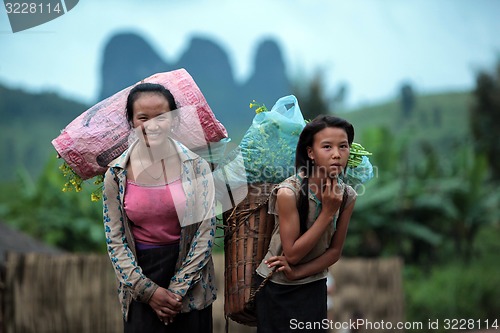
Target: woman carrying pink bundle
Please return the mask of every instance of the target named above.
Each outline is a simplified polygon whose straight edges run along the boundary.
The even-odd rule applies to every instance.
[[[124,332],[212,332],[212,304],[216,297],[215,277],[212,256],[212,248],[216,229],[214,185],[209,164],[170,136],[170,132],[176,121],[173,111],[177,108],[173,95],[162,84],[142,83],[135,86],[129,93],[126,107],[127,119],[138,135],[138,139],[119,157],[110,163],[104,179],[103,200],[104,222],[108,252],[118,281],[118,289],[124,321]]]

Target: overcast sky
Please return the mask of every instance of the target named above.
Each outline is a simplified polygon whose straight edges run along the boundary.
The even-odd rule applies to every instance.
[[[96,103],[99,86],[99,73],[103,48],[112,35],[119,32],[134,31],[151,43],[164,60],[175,62],[188,45],[192,36],[213,37],[229,54],[237,80],[245,80],[251,72],[255,46],[265,38],[274,38],[282,48],[290,77],[295,78],[303,74],[312,75],[315,69],[323,68],[328,87],[332,92],[342,81],[349,85],[348,103],[352,106],[381,101],[394,97],[400,84],[405,81],[412,82],[416,91],[433,92],[470,89],[474,83],[474,76],[477,70],[492,67],[500,54],[500,1],[492,0],[240,0],[167,0],[157,1],[81,0],[75,8],[59,18],[29,30],[13,34],[4,8],[0,7],[0,83],[33,91],[50,90],[87,103]]]

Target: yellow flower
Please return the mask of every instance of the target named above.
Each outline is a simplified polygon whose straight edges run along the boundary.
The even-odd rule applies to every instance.
[[[261,112],[265,112],[268,110],[264,107],[266,106],[261,106],[257,108],[255,112],[257,113],[255,114],[263,113]]]
[[[250,104],[249,107],[252,108],[257,107],[255,111],[256,113],[257,114],[268,111],[267,107],[263,104],[261,105],[255,102],[257,101],[253,100]]]
[[[63,176],[66,178],[66,182],[62,188],[62,192],[70,192],[74,190],[77,192],[81,192],[83,188],[81,187],[84,183],[83,179],[77,174],[74,171],[65,161],[59,168],[62,172]],[[102,184],[100,187],[94,190],[91,194],[91,201],[99,201],[101,198],[103,187]],[[99,174],[94,180],[93,184],[98,185],[103,183],[104,176]]]
[[[92,193],[91,196],[91,201],[95,202],[100,200],[100,198],[96,193]]]

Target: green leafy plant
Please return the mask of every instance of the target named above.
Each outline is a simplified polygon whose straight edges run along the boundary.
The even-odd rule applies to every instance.
[[[84,180],[79,193],[73,188],[65,193],[61,193],[61,189],[67,180],[58,169],[60,161],[53,156],[50,157],[41,174],[35,178],[24,166],[18,169],[16,175],[16,182],[12,184],[2,184],[3,191],[0,197],[0,220],[44,243],[71,252],[106,252],[105,238],[102,222],[102,207],[88,200],[88,196],[95,186],[90,182]]]
[[[369,156],[373,154],[367,151],[366,151],[364,147],[361,144],[354,142],[351,145],[350,149],[350,153],[348,161],[348,167],[356,168],[357,167],[361,164],[363,155],[364,156]]]

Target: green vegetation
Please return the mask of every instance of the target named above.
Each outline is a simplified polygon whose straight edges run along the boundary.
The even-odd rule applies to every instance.
[[[36,179],[51,156],[57,156],[51,142],[69,122],[88,108],[84,105],[61,97],[53,93],[47,93],[31,94],[18,89],[10,89],[0,85],[0,116],[2,120],[0,127],[0,153],[2,157],[0,161],[0,182],[14,181],[16,177],[16,172],[19,168],[24,169]]]
[[[485,321],[489,319],[490,324],[497,319],[500,307],[500,299],[498,259],[500,228],[498,225],[484,228],[477,237],[482,241],[477,245],[473,260],[468,264],[454,258],[450,259],[448,263],[437,265],[428,272],[422,270],[416,266],[408,266],[405,271],[404,282],[406,297],[406,306],[407,320],[427,323],[428,319],[434,320],[438,319],[442,322],[445,318],[469,319],[480,320],[485,328]],[[445,332],[443,323],[436,332]]]
[[[81,192],[62,192],[63,185],[66,181],[58,167],[62,163],[53,156],[47,163],[37,179],[33,178],[23,167],[19,168],[16,182],[2,185],[2,189],[0,197],[0,219],[12,226],[50,245],[72,252],[105,252],[105,241],[102,220],[102,204],[90,201],[90,195],[95,186],[89,181]]]
[[[343,113],[340,116],[355,124],[357,140],[363,143],[365,130],[375,128],[385,128],[397,135],[411,136],[410,140],[415,143],[423,141],[449,143],[458,139],[469,137],[469,108],[472,102],[470,92],[447,93],[426,95],[420,95],[416,97],[412,118],[405,118],[401,113],[401,107],[399,101],[392,101]],[[365,142],[365,146],[370,149],[369,142]]]

